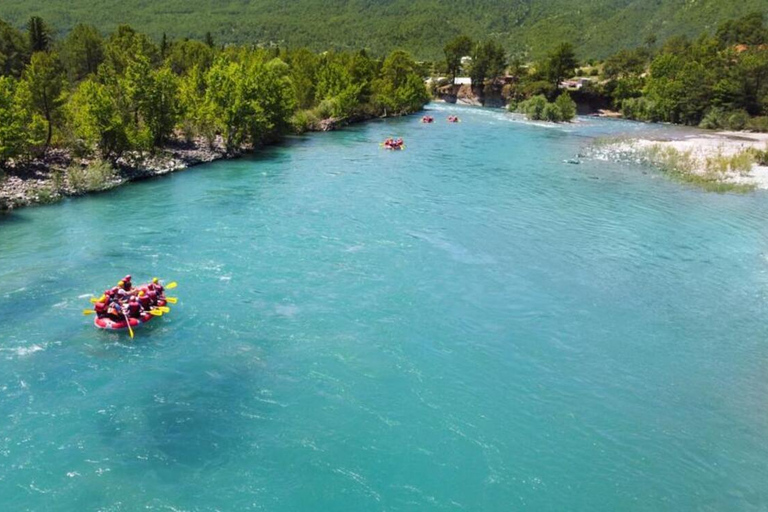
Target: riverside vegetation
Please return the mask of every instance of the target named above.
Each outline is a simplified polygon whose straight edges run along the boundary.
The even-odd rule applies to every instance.
[[[180,144],[213,148],[224,154],[233,154],[279,140],[285,134],[324,129],[337,124],[381,116],[396,116],[417,111],[430,100],[417,65],[407,53],[396,50],[383,59],[373,58],[363,51],[314,53],[302,48],[288,50],[247,46],[217,46],[209,35],[204,41],[160,39],[159,44],[125,24],[105,38],[93,26],[77,25],[63,40],[55,41],[52,30],[40,17],[32,17],[25,34],[0,20],[0,179],[41,167],[51,175],[47,186],[31,200],[46,201],[63,195],[103,189],[119,181],[124,169],[136,169],[161,156],[166,149]]]
[[[458,37],[444,47],[445,61],[436,71],[450,76],[436,86],[436,91],[456,95],[457,86],[452,86],[452,79],[460,73],[472,77],[472,95],[479,98],[490,97],[503,98],[511,111],[524,113],[529,119],[559,122],[571,120],[576,112],[576,101],[585,107],[618,111],[624,118],[652,122],[665,122],[709,129],[768,132],[768,32],[763,14],[756,12],[737,19],[722,22],[712,33],[704,33],[693,41],[683,37],[673,37],[659,45],[655,36],[649,36],[641,47],[622,50],[602,61],[579,61],[575,47],[568,42],[562,43],[538,60],[527,62],[517,56],[508,57],[503,48],[491,42],[477,43],[465,36]],[[650,151],[644,149],[642,160],[652,163],[678,178],[717,191],[750,189],[754,186],[740,180],[757,164],[765,166],[767,150],[750,145],[735,151],[706,150],[707,154],[694,156],[671,147]],[[565,80],[575,76],[586,78],[570,93],[563,85]],[[462,65],[461,54],[470,56]]]
[[[446,73],[452,78],[461,73],[471,76],[473,89],[481,96],[496,92],[508,102],[511,110],[521,110],[534,119],[558,118],[555,107],[546,107],[560,95],[563,81],[576,75],[588,79],[572,94],[579,103],[597,105],[621,112],[625,118],[653,122],[665,122],[716,129],[768,131],[768,30],[762,13],[757,12],[721,23],[713,33],[704,33],[694,40],[683,37],[672,37],[659,45],[655,36],[648,37],[642,46],[622,50],[602,61],[578,59],[576,47],[568,42],[561,43],[539,59],[527,62],[521,55],[508,55],[503,48],[492,40],[475,42],[465,36],[459,36],[444,47],[445,60],[435,67],[436,74]],[[465,66],[460,65],[463,54],[472,57]],[[499,80],[505,73],[507,80]],[[559,107],[565,107],[564,99]]]

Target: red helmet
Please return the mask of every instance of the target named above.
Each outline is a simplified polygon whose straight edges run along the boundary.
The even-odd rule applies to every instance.
[[[131,280],[131,275],[126,275],[123,279],[124,282],[130,282]]]

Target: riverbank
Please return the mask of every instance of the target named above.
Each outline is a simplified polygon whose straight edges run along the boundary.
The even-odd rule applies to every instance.
[[[176,140],[151,154],[140,155],[135,153],[126,154],[112,164],[95,158],[77,158],[64,149],[51,149],[46,156],[9,170],[0,180],[0,212],[33,205],[54,203],[66,197],[78,196],[111,189],[133,181],[159,176],[223,158],[240,156],[241,152],[227,154],[222,141],[220,137],[211,144],[201,138],[190,141]]]
[[[160,176],[217,160],[236,158],[258,149],[250,146],[244,146],[235,151],[227,151],[223,140],[219,135],[212,143],[202,137],[189,140],[179,137],[150,154],[127,153],[112,164],[93,157],[76,157],[66,150],[55,148],[49,150],[44,158],[39,158],[0,173],[0,213],[28,206],[54,203],[68,197],[74,197],[109,190],[131,182]],[[358,117],[347,120],[328,118],[308,126],[305,132],[322,132],[340,129],[348,125],[368,121],[372,117]]]
[[[768,147],[768,134],[762,133],[723,131],[709,133],[700,130],[678,138],[643,138],[614,140],[599,144],[591,156],[604,159],[620,157],[651,164],[683,181],[695,184],[712,191],[749,191],[757,189],[768,189],[768,166],[766,160],[766,151]]]

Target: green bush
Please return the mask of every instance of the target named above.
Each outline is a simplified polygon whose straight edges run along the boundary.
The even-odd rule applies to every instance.
[[[749,114],[745,111],[741,110],[742,111],[735,111],[728,114],[726,120],[724,127],[730,130],[744,130],[750,120]]]
[[[520,103],[517,111],[524,114],[531,120],[539,120],[543,119],[543,113],[545,108],[548,104],[546,97],[542,95],[538,95]]]
[[[291,125],[295,133],[302,134],[315,128],[319,122],[319,120],[312,110],[299,110],[291,117]]]
[[[74,193],[81,193],[104,190],[112,187],[117,177],[114,169],[108,162],[101,160],[94,160],[84,168],[78,165],[72,165],[67,170],[67,177],[70,189]]]
[[[699,125],[700,128],[707,129],[713,129],[711,130],[720,129],[723,127],[725,115],[723,110],[717,107],[714,107],[708,111],[707,111]]]
[[[314,112],[320,119],[327,119],[333,117],[334,111],[338,110],[338,103],[334,98],[322,100],[316,108]]]
[[[620,110],[624,118],[644,121],[648,121],[653,120],[653,105],[644,98],[640,97],[638,98],[627,98],[621,101]]]
[[[768,145],[766,145],[766,150],[761,150],[754,148],[750,150],[750,151],[755,162],[759,165],[768,166]]]
[[[576,114],[576,105],[568,93],[563,93],[552,103],[548,102],[545,96],[541,95],[535,96],[516,105],[516,111],[525,114],[529,120],[544,120],[552,122],[563,122],[572,120]]]
[[[752,131],[759,132],[768,132],[768,116],[758,116],[750,119],[747,124],[747,129]]]
[[[575,102],[571,97],[569,93],[564,92],[556,99],[555,104],[559,109],[561,116],[560,121],[568,122],[575,118],[577,111],[577,106]]]
[[[562,120],[563,115],[559,108],[557,104],[551,103],[547,103],[544,108],[542,112],[542,119],[548,121],[557,123]]]

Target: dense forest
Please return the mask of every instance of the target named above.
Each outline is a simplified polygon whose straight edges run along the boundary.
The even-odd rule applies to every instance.
[[[609,98],[614,108],[621,110],[625,117],[640,120],[695,125],[705,128],[749,129],[757,131],[768,131],[768,33],[762,13],[753,13],[738,19],[723,22],[712,35],[704,34],[693,40],[680,37],[672,37],[656,48],[652,39],[647,44],[630,50],[623,50],[608,58],[602,65],[602,81],[592,87],[590,92]]]
[[[224,48],[209,34],[202,40],[171,40],[163,35],[157,42],[124,24],[105,38],[94,26],[79,24],[62,39],[56,40],[54,31],[41,17],[31,17],[23,33],[0,20],[0,169],[12,170],[49,153],[52,148],[62,149],[73,155],[91,155],[112,164],[128,153],[139,156],[152,152],[174,139],[202,140],[223,145],[229,152],[270,142],[288,133],[312,129],[323,119],[348,120],[414,112],[430,99],[414,60],[403,51],[394,51],[383,59],[372,58],[363,51],[314,53],[304,48],[290,50],[231,45]]]
[[[767,0],[488,0],[452,1],[424,0],[417,2],[405,0],[220,0],[165,0],[161,2],[130,0],[6,0],[0,3],[0,16],[17,28],[23,28],[32,15],[40,16],[56,27],[58,36],[63,36],[80,23],[92,24],[104,33],[114,31],[120,23],[130,23],[158,41],[164,32],[176,39],[187,37],[202,40],[209,30],[219,43],[275,45],[292,47],[303,46],[315,51],[365,49],[380,57],[394,48],[403,48],[419,59],[437,60],[445,43],[463,33],[475,39],[492,37],[511,54],[538,58],[562,41],[570,41],[581,58],[604,58],[620,49],[639,45],[651,34],[661,40],[680,35],[693,37],[704,31],[712,32],[719,22],[755,11],[767,11]]]

